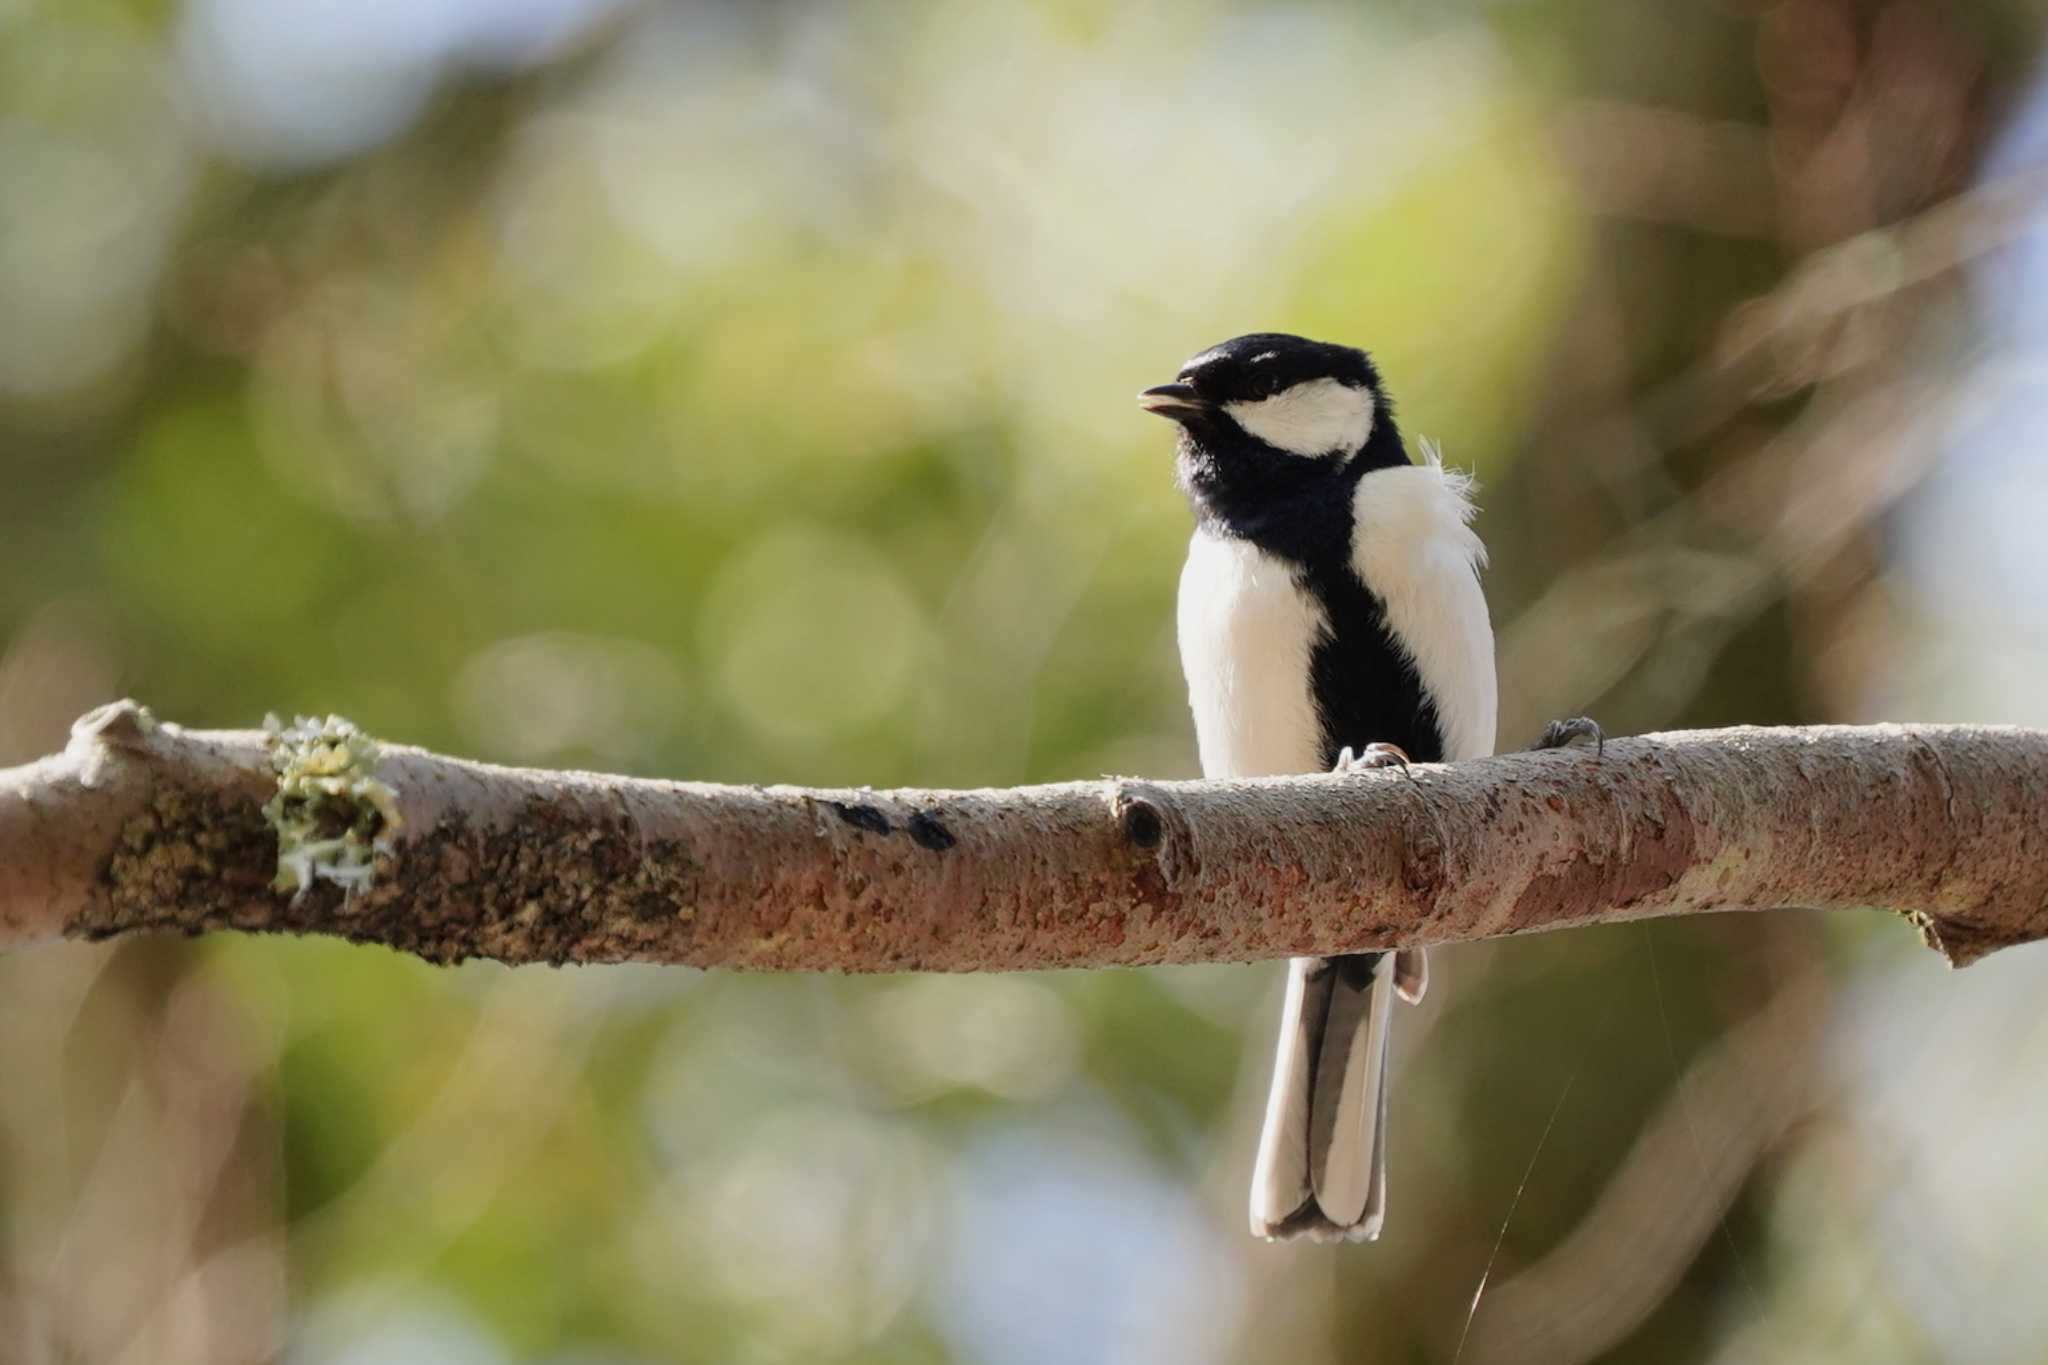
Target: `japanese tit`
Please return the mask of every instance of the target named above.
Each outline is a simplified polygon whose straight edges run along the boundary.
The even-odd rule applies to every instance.
[[[1178,637],[1205,776],[1255,777],[1377,765],[1397,755],[1418,762],[1463,760],[1494,752],[1497,702],[1493,636],[1478,574],[1485,561],[1466,478],[1446,469],[1426,447],[1422,462],[1411,461],[1373,361],[1360,349],[1261,332],[1224,341],[1187,361],[1173,382],[1144,391],[1141,406],[1178,424],[1178,482],[1191,503],[1196,526],[1179,586]],[[1394,997],[1420,999],[1427,969],[1421,950],[1292,959],[1250,1204],[1251,1229],[1260,1237],[1366,1241],[1378,1235],[1384,1217],[1388,1035]]]

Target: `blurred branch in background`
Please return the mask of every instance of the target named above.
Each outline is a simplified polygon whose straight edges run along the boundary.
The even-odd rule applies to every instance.
[[[65,753],[0,776],[0,945],[153,929],[317,932],[388,945],[437,961],[651,962],[791,970],[1004,970],[1235,961],[1465,941],[1552,928],[1729,908],[1874,906],[1913,913],[1931,944],[1957,964],[2048,932],[2048,867],[2028,842],[2048,816],[2048,732],[1972,727],[1828,727],[1691,732],[1614,741],[1602,755],[1535,752],[1371,777],[1168,783],[1125,780],[965,792],[729,787],[488,766],[373,742],[338,720],[263,733],[186,731],[124,701],[82,718]]]
[[[1577,433],[1586,448],[1682,449],[1708,439],[1754,404],[1815,390],[1806,408],[1691,491],[1557,578],[1500,633],[1501,673],[1531,693],[1533,714],[1561,714],[1603,694],[1660,651],[1658,690],[1681,706],[1732,636],[1769,607],[1826,570],[1855,539],[1917,487],[1943,452],[1943,436],[2040,380],[2038,360],[1977,365],[1958,373],[1944,365],[1913,367],[1908,339],[1927,290],[2027,231],[2048,184],[2048,174],[2033,172],[1995,179],[1902,221],[1813,252],[1790,269],[1779,287],[1732,310],[1714,351],[1686,372]],[[1580,115],[1586,141],[1600,142],[1589,130],[1624,117],[1613,110]],[[1596,631],[1600,647],[1560,653],[1556,642]],[[1649,117],[1637,110],[1622,121],[1626,128]]]
[[[1476,1300],[1458,1358],[1467,1365],[1544,1360],[1591,1360],[1612,1349],[1653,1312],[1693,1264],[1762,1156],[1799,1120],[1826,1102],[1814,1042],[1825,1030],[1831,990],[1823,974],[1808,970],[1776,991],[1765,1007],[1720,1037],[1679,1075],[1592,1206],[1570,1235],[1538,1262]]]

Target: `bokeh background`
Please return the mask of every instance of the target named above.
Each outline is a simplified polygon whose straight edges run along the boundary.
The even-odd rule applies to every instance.
[[[267,711],[342,712],[379,734],[502,761],[734,781],[962,785],[1194,771],[1170,612],[1188,516],[1170,482],[1170,433],[1131,401],[1199,347],[1242,330],[1292,329],[1374,348],[1405,420],[1481,477],[1509,745],[1555,715],[1592,711],[1615,733],[1688,725],[1900,719],[2048,722],[2048,237],[2047,14],[2019,0],[1549,0],[1326,4],[613,3],[606,0],[0,0],[0,764],[51,751],[84,708],[129,693],[187,724],[252,725]],[[2048,1345],[2048,1029],[2042,949],[1950,974],[1896,921],[1793,913],[1632,926],[1441,951],[1429,1001],[1400,1020],[1390,1227],[1378,1246],[1333,1250],[1253,1244],[1242,1208],[1279,977],[1271,965],[977,978],[808,979],[645,969],[434,969],[379,950],[258,938],[58,946],[0,958],[0,1358],[12,1362],[1102,1362],[2039,1360]]]

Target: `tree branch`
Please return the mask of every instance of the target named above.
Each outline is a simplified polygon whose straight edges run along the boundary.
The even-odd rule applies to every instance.
[[[2001,946],[2048,936],[2048,732],[1924,726],[1735,729],[1613,740],[1604,755],[1564,750],[1368,774],[1227,782],[1104,781],[964,792],[729,787],[497,767],[310,732],[189,732],[124,701],[82,718],[63,754],[0,773],[0,949],[65,936],[96,938],[142,930],[316,932],[383,944],[436,961],[639,961],[794,970],[1003,970],[1244,960],[1461,941],[1577,925],[1733,908],[1872,906],[1914,915],[1929,943],[1959,966]]]

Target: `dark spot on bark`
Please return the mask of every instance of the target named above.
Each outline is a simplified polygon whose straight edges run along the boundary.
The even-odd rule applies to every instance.
[[[1157,847],[1163,836],[1163,825],[1157,810],[1147,802],[1133,801],[1125,806],[1122,815],[1122,823],[1125,834],[1137,846],[1148,849]]]
[[[885,813],[873,805],[830,802],[831,807],[842,821],[862,831],[885,836],[894,832],[893,827]]]
[[[907,823],[907,829],[912,839],[920,846],[933,852],[943,852],[954,847],[957,841],[949,829],[928,811],[919,810],[913,812]]]

